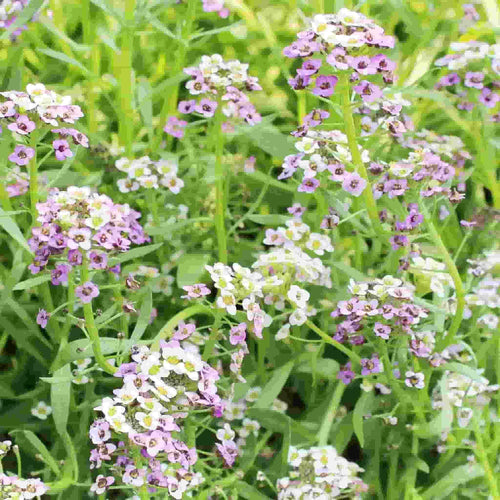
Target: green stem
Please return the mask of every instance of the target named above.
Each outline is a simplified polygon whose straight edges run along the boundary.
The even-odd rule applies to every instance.
[[[178,41],[178,46],[175,52],[175,62],[172,71],[171,77],[174,77],[181,72],[185,65],[189,40],[195,19],[197,0],[188,0],[187,5],[187,10],[185,18],[185,23],[182,30],[182,39]],[[165,99],[160,113],[159,132],[153,144],[153,150],[157,149],[161,143],[163,131],[167,116],[176,112],[179,89],[179,85],[176,85],[172,91],[168,93]]]
[[[91,14],[91,0],[85,0],[81,10],[82,14],[82,23],[84,44],[90,47],[90,63],[89,61],[91,75],[87,80],[86,84],[87,90],[87,101],[86,99],[88,131],[91,136],[97,132],[97,117],[95,104],[96,100],[96,94],[94,88],[96,83],[95,81],[95,77],[99,72],[99,45],[95,43],[95,38],[94,25]]]
[[[213,138],[215,149],[215,168],[216,206],[214,222],[216,232],[218,252],[218,260],[226,265],[228,260],[225,221],[226,204],[225,189],[225,170],[222,159],[224,144],[224,139],[222,127],[224,116],[222,112],[222,102],[219,98],[217,108],[214,119]]]
[[[5,182],[0,182],[0,202],[2,207],[4,211],[9,212],[13,210],[11,202],[7,192],[5,188]]]
[[[118,370],[108,363],[107,359],[103,355],[99,336],[93,313],[92,302],[83,304],[86,329],[92,342],[93,351],[97,363],[104,371],[112,375]],[[89,274],[86,260],[84,260],[81,267],[81,278],[83,284],[89,280]]]
[[[212,326],[208,341],[205,345],[202,358],[206,362],[212,354],[214,348],[219,334],[219,328],[221,323],[221,319],[220,314],[217,314],[215,318],[214,324]]]
[[[133,111],[132,107],[133,85],[133,73],[132,60],[134,37],[135,32],[134,28],[136,0],[124,0],[124,24],[122,41],[121,46],[121,53],[119,57],[119,85],[120,101],[121,119],[119,125],[119,134],[121,145],[125,147],[126,155],[130,157],[132,153],[133,135]]]
[[[445,263],[454,283],[457,302],[456,311],[446,337],[443,337],[437,347],[440,350],[453,343],[456,334],[462,321],[465,305],[465,293],[462,281],[460,275],[453,259],[449,253],[443,241],[432,220],[431,216],[423,204],[421,204],[421,209],[426,221],[427,226],[432,240],[437,247]]]
[[[374,198],[371,184],[368,178],[367,172],[361,157],[357,140],[356,131],[351,106],[349,75],[340,75],[339,82],[342,88],[342,106],[345,129],[352,158],[352,162],[360,176],[366,181],[367,185],[363,192],[363,197],[374,231],[379,235],[383,235],[383,229],[380,222],[376,202]]]
[[[476,440],[476,454],[480,461],[486,474],[486,478],[492,498],[496,500],[500,499],[500,492],[497,479],[491,467],[484,444],[480,427],[479,429],[478,417],[474,415],[474,432]]]
[[[412,445],[411,454],[415,461],[408,472],[408,479],[407,483],[405,487],[405,491],[404,500],[410,500],[414,497],[415,487],[418,469],[417,468],[416,461],[418,457],[419,444],[417,435],[413,432],[412,441]]]
[[[397,478],[398,468],[399,454],[399,450],[391,450],[389,458],[389,465],[388,482],[386,496],[387,500],[397,500],[398,498]]]
[[[326,446],[328,443],[328,439],[330,432],[336,413],[338,407],[341,399],[346,387],[346,385],[340,381],[338,381],[335,389],[332,393],[332,396],[318,433],[318,446]]]
[[[161,340],[169,338],[174,330],[180,322],[190,317],[200,314],[214,315],[214,311],[210,307],[200,304],[196,304],[181,311],[172,317],[162,328],[155,338],[152,346],[152,350],[159,350],[159,345]]]
[[[359,356],[349,349],[342,344],[332,338],[326,333],[324,332],[313,323],[309,320],[306,320],[305,325],[312,330],[317,334],[327,343],[333,346],[348,356],[351,361],[355,364],[359,365],[361,360]]]

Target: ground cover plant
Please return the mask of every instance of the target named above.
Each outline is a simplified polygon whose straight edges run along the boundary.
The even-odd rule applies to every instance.
[[[500,429],[498,413],[500,370],[498,231],[500,188],[497,180],[500,48],[496,41],[500,17],[496,2],[366,0],[362,1],[206,0],[0,0],[0,499],[58,498],[63,499],[297,499],[370,498],[394,500],[500,499]]]

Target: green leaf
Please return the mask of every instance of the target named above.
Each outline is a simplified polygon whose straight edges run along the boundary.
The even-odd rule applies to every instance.
[[[48,274],[42,274],[44,275],[37,276],[24,281],[20,282],[13,287],[12,291],[20,291],[29,289],[37,286],[43,283],[50,281],[52,275]]]
[[[141,115],[143,119],[144,123],[148,130],[149,135],[153,133],[153,114],[152,95],[152,91],[151,86],[147,78],[140,78],[137,84],[137,100]],[[160,124],[160,126],[164,127],[164,124]]]
[[[178,261],[176,278],[178,287],[182,287],[188,285],[196,284],[205,272],[205,266],[210,260],[210,256],[207,254],[184,254]]]
[[[54,372],[54,378],[56,379],[60,378],[62,380],[52,383],[50,392],[51,396],[52,415],[57,432],[62,436],[66,434],[67,425],[69,414],[71,391],[71,369],[69,364],[66,365]]]
[[[446,386],[446,374],[444,374],[439,383],[442,399],[442,406],[437,416],[425,424],[418,426],[414,431],[420,438],[429,438],[450,430],[453,420],[453,408],[448,396]]]
[[[153,306],[152,293],[150,289],[148,289],[145,297],[142,304],[138,320],[136,324],[132,334],[130,338],[130,343],[135,343],[141,339],[150,321],[152,308]]]
[[[330,263],[332,265],[338,269],[343,272],[348,276],[356,281],[367,281],[368,277],[359,271],[353,268],[348,265],[341,262],[334,261]]]
[[[38,48],[37,51],[42,53],[50,57],[65,63],[71,66],[75,66],[75,67],[79,68],[84,75],[90,75],[90,73],[85,66],[75,59],[61,52],[56,51],[52,49],[48,49]]]
[[[252,215],[248,215],[246,218],[249,220],[258,224],[265,225],[276,226],[281,224],[285,224],[291,218],[284,215],[278,214],[273,214],[261,215],[256,214]]]
[[[112,262],[113,264],[126,262],[127,261],[142,257],[156,250],[161,247],[164,243],[157,243],[155,244],[149,245],[136,248],[133,249],[113,257]]]
[[[249,417],[258,421],[262,426],[271,431],[283,434],[283,440],[281,450],[281,462],[280,473],[285,476],[288,468],[288,456],[291,443],[292,429],[292,419],[285,414],[277,411],[268,409],[253,407],[247,411]]]
[[[26,438],[35,450],[40,454],[44,461],[52,470],[57,476],[61,476],[61,471],[57,463],[41,440],[31,431],[27,430],[16,430],[9,433],[9,434],[14,436],[21,435]]]
[[[267,122],[267,123],[262,122],[261,124],[251,127],[245,127],[245,136],[249,138],[255,145],[270,155],[276,158],[282,158],[295,152],[294,143],[293,138],[283,134],[275,127]]]
[[[353,420],[352,420],[354,432],[362,448],[364,445],[364,416],[369,409],[373,401],[374,396],[372,392],[363,392],[363,393],[357,402],[353,412]]]
[[[54,186],[61,187],[65,185],[60,182],[68,171],[73,163],[74,159],[75,159],[77,155],[76,153],[70,157],[65,160],[62,167],[55,172],[56,174],[52,180],[48,184],[47,188],[50,188]]]
[[[262,493],[258,490],[252,486],[245,482],[241,481],[235,482],[238,493],[238,497],[239,496],[248,500],[270,500],[270,498]]]
[[[285,384],[294,366],[295,360],[292,360],[275,370],[272,377],[264,387],[259,397],[254,406],[256,408],[269,408],[273,402],[278,396]]]
[[[338,362],[332,359],[318,359],[314,368],[314,372],[319,376],[325,379],[336,379],[336,375],[341,367]],[[307,360],[302,363],[296,368],[296,372],[301,373],[313,373],[313,367],[310,361]]]
[[[456,467],[421,494],[423,500],[438,500],[448,498],[450,498],[452,492],[461,485],[479,477],[484,476],[484,471],[481,465],[477,464],[467,464]]]
[[[483,378],[477,371],[477,370],[469,366],[456,362],[448,362],[439,368],[443,370],[456,372],[467,377],[472,380],[479,382],[483,382]]]
[[[8,216],[4,210],[0,208],[0,226],[18,243],[28,252],[32,255],[32,252],[19,227],[16,223],[12,218]]]

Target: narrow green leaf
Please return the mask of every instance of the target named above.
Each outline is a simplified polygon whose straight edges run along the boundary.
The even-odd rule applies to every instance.
[[[292,138],[281,133],[277,128],[270,124],[264,122],[253,127],[245,127],[245,135],[258,147],[270,155],[277,158],[283,158],[289,154],[293,154],[295,150]]]
[[[269,408],[273,402],[278,396],[285,384],[293,368],[295,361],[293,360],[275,370],[272,377],[264,387],[258,399],[255,404],[254,408]]]
[[[75,59],[61,52],[56,51],[52,49],[48,49],[38,48],[37,51],[42,53],[50,57],[65,63],[71,66],[74,66],[81,70],[84,75],[90,75],[90,73],[85,66]]]
[[[484,471],[481,465],[477,464],[467,464],[456,467],[421,494],[423,500],[439,500],[447,498],[450,498],[451,493],[460,486],[476,478],[484,476]]]
[[[341,262],[334,261],[330,263],[338,269],[343,272],[348,276],[356,281],[364,281],[369,280],[367,279],[369,278],[359,271],[353,268],[348,265]]]
[[[365,446],[364,445],[364,416],[367,412],[373,400],[373,392],[363,392],[363,393],[357,402],[353,412],[353,428],[361,447]]]
[[[113,264],[126,262],[127,261],[142,257],[156,250],[161,247],[164,243],[157,243],[155,244],[149,245],[136,248],[123,253],[116,256],[112,259]]]
[[[9,434],[14,436],[21,435],[26,438],[35,450],[40,454],[44,461],[52,470],[57,476],[61,476],[61,471],[57,463],[41,440],[31,431],[27,430],[16,430],[9,433]]]
[[[336,375],[341,367],[338,362],[332,359],[318,359],[314,368],[315,373],[319,376],[326,379],[336,379]],[[310,362],[311,361],[307,360],[296,367],[296,372],[301,373],[313,373],[313,367]]]
[[[57,432],[62,436],[66,434],[67,424],[69,416],[71,389],[71,369],[69,364],[67,364],[53,373],[55,379],[61,378],[61,381],[57,381],[51,384],[51,388],[50,392],[51,396],[52,415]]]
[[[205,272],[205,266],[210,260],[210,256],[207,254],[185,254],[178,260],[176,280],[179,287],[182,287],[187,285],[191,285],[198,282]]]
[[[7,215],[4,210],[0,208],[0,226],[18,243],[28,252],[32,255],[32,252],[19,227],[13,219]]]
[[[136,324],[132,334],[130,338],[130,343],[135,343],[141,339],[149,323],[151,317],[151,313],[153,305],[152,294],[151,289],[147,289],[145,297],[142,304],[138,320]]]
[[[29,289],[37,286],[43,283],[50,281],[52,275],[48,274],[42,274],[44,275],[37,276],[20,282],[13,287],[12,291],[20,291]]]
[[[144,123],[148,130],[151,135],[153,131],[153,115],[152,92],[151,86],[147,78],[140,78],[137,84],[137,101]],[[164,124],[160,124],[160,126],[164,127]]]
[[[241,481],[237,481],[236,484],[238,495],[248,500],[270,500],[270,498],[262,493],[258,490],[252,486],[245,482]]]
[[[284,215],[278,214],[268,214],[264,215],[254,214],[255,215],[250,215],[246,217],[249,220],[258,224],[264,225],[275,226],[286,223],[291,218]]]
[[[456,372],[469,378],[477,382],[483,382],[483,378],[477,371],[477,370],[469,366],[456,362],[449,362],[439,368],[443,370]]]

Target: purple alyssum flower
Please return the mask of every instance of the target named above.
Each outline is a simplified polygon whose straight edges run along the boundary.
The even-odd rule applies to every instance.
[[[39,309],[39,311],[36,320],[37,324],[42,328],[45,329],[47,325],[50,318],[50,314],[44,309]]]
[[[366,180],[361,177],[357,172],[346,172],[343,179],[342,186],[343,189],[351,194],[356,197],[360,196],[365,188],[367,184]]]
[[[92,281],[88,281],[81,285],[76,287],[75,291],[75,295],[80,299],[82,303],[86,304],[91,302],[93,298],[99,297],[99,289]]]
[[[24,166],[28,164],[30,160],[34,157],[35,153],[35,149],[21,145],[16,145],[14,152],[10,154],[8,158],[11,162],[15,163],[20,166]]]

